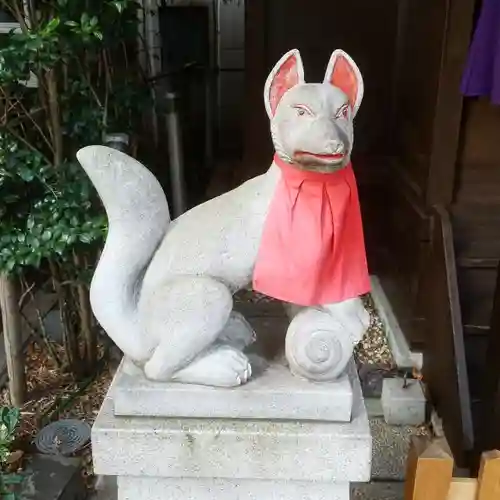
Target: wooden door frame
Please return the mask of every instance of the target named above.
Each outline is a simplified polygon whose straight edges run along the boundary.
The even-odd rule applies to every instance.
[[[269,137],[269,125],[263,102],[263,85],[267,77],[268,68],[267,61],[267,41],[266,0],[250,0],[245,3],[245,117],[244,140],[244,168],[243,177],[250,177],[255,173],[259,173],[259,165],[269,162],[270,153],[265,146]],[[256,103],[262,103],[262,107],[256,106]]]
[[[462,74],[468,51],[473,24],[473,18],[475,6],[475,0],[449,0],[447,13],[443,28],[445,35],[442,49],[441,64],[433,125],[432,145],[426,194],[426,206],[432,206],[437,204],[448,206],[453,200],[455,184],[456,165],[459,149],[460,134],[462,119],[463,97],[460,90]]]

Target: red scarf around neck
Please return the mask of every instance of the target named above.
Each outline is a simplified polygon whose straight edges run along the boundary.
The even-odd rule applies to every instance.
[[[356,181],[351,164],[333,173],[324,173],[302,170],[282,160],[275,154],[274,163],[281,169],[281,178],[277,186],[265,223],[253,277],[253,289],[274,298],[297,305],[312,306],[336,303],[365,294],[371,290],[366,258],[363,230]]]

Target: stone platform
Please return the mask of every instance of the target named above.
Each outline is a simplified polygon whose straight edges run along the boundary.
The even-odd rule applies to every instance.
[[[235,389],[219,388],[173,383],[156,383],[148,380],[125,360],[119,368],[114,384],[113,405],[115,416],[208,418],[303,420],[350,422],[353,402],[353,393],[349,377],[345,375],[334,383],[315,383],[293,376],[283,362],[278,360],[269,362],[255,355],[251,360],[255,375],[248,383]]]
[[[202,498],[208,500],[306,500],[310,499],[333,500],[344,500],[349,497],[349,484],[332,485],[327,483],[316,483],[292,481],[264,481],[215,479],[205,480],[193,479],[171,480],[162,480],[154,478],[119,478],[118,483],[118,489],[120,493],[119,500],[135,500],[139,498],[146,498],[150,500],[162,500],[182,498],[186,500]]]
[[[95,474],[118,476],[118,500],[199,500],[203,499],[260,500],[349,500],[350,482],[369,482],[371,469],[371,438],[368,419],[354,365],[350,363],[349,380],[352,387],[352,413],[350,422],[330,422],[326,421],[226,418],[197,418],[118,416],[114,412],[116,395],[120,388],[120,374],[116,377],[93,428],[93,447]],[[211,398],[206,389],[197,388],[204,393],[204,406]]]

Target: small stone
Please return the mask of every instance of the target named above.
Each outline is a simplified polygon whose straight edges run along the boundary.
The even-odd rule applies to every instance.
[[[420,382],[416,380],[407,381],[407,385],[405,388],[403,379],[395,378],[388,378],[383,380],[382,396],[381,398],[385,421],[389,424],[394,425],[413,425],[417,426],[423,424],[425,421],[426,402],[424,393]]]

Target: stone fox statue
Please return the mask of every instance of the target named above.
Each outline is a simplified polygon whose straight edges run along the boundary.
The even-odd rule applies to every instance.
[[[306,196],[304,186],[322,186],[322,180],[339,172],[350,172],[350,157],[353,144],[353,120],[363,97],[363,82],[359,69],[348,55],[338,49],[332,54],[323,84],[305,84],[300,52],[293,50],[284,55],[271,72],[265,86],[265,104],[270,120],[276,155],[268,171],[235,189],[190,210],[175,220],[170,219],[168,204],[159,183],[144,166],[121,152],[102,146],[88,146],[76,155],[102,198],[109,220],[109,234],[91,285],[91,302],[96,318],[126,356],[152,380],[232,387],[240,385],[250,380],[252,369],[243,349],[254,340],[254,332],[242,316],[233,311],[233,294],[253,282],[272,295],[296,307],[290,307],[291,322],[286,337],[286,356],[293,374],[317,381],[333,380],[342,374],[355,346],[366,331],[369,317],[359,296],[368,291],[362,240],[353,246],[347,237],[334,245],[325,235],[329,226],[334,238],[353,227],[361,229],[355,183],[351,174],[341,174],[353,216],[350,220],[345,209],[333,206],[340,195],[328,195],[331,183],[319,188],[325,197],[317,213],[317,196]],[[306,175],[305,180],[299,180],[295,194],[286,173],[293,170],[292,175]],[[302,205],[302,227],[293,222],[292,209]],[[314,227],[328,250],[316,250]],[[304,273],[324,283],[311,285]],[[317,297],[332,297],[331,302],[316,303]],[[332,267],[328,260],[334,253],[338,262]],[[345,211],[338,218],[335,210]],[[306,212],[314,214],[308,221]],[[329,285],[336,280],[335,290]]]

